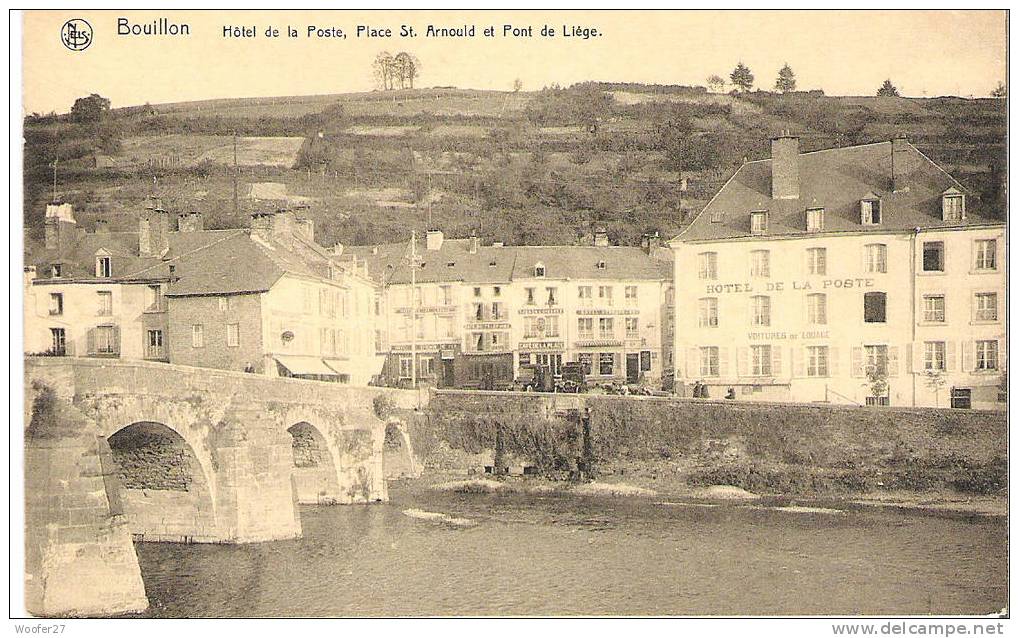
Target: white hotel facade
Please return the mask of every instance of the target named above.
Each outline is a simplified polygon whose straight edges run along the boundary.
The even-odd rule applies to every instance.
[[[1002,408],[998,393],[1006,367],[1006,224],[988,216],[956,181],[905,140],[799,154],[797,138],[785,135],[772,141],[772,159],[745,163],[682,234],[672,240],[676,285],[675,373],[677,391],[689,395],[699,381],[712,399],[734,394],[736,399],[916,406]]]

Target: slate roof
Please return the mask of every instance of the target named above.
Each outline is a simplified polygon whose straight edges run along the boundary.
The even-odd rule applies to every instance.
[[[799,154],[800,197],[796,200],[771,198],[772,159],[749,162],[740,167],[688,227],[673,240],[686,241],[732,239],[750,236],[750,212],[768,210],[768,228],[763,237],[807,234],[805,222],[806,208],[824,207],[824,232],[889,232],[911,230],[915,228],[931,229],[1004,223],[989,216],[975,197],[967,196],[966,219],[960,222],[942,221],[942,193],[952,188],[965,193],[963,186],[911,144],[905,142],[896,153],[897,191],[892,193],[891,141]],[[881,200],[882,224],[873,226],[861,224],[860,200],[876,194]]]
[[[601,279],[658,280],[671,278],[671,263],[651,258],[641,248],[612,246],[478,246],[476,253],[470,253],[470,239],[446,239],[439,250],[426,250],[422,241],[418,243],[419,262],[423,265],[416,271],[416,281],[420,283],[458,282],[469,283],[507,283],[514,279],[532,278],[534,265],[539,262],[545,264],[547,279]],[[367,262],[369,273],[380,282],[384,273],[386,283],[410,284],[409,241],[392,244],[347,247],[343,255],[346,260],[356,256],[359,262]],[[605,269],[597,268],[600,261],[605,261]]]

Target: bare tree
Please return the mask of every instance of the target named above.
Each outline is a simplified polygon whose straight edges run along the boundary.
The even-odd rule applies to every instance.
[[[516,78],[513,82],[512,88],[514,93],[521,91],[523,87],[523,83],[520,78]]]
[[[710,89],[715,92],[723,92],[725,85],[725,81],[720,75],[714,74],[709,76],[706,81],[709,88]]]
[[[394,66],[394,57],[387,51],[381,51],[376,57],[373,63],[373,71],[377,82],[382,90],[390,90],[393,88]]]
[[[395,56],[393,65],[395,78],[399,81],[400,88],[414,88],[414,79],[420,75],[420,61],[412,54],[405,52],[400,52]]]
[[[1003,98],[1007,97],[1007,88],[1004,83],[999,81],[996,87],[991,93],[991,97],[998,98]]]

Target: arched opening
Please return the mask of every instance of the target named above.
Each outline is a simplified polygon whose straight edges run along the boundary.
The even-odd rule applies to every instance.
[[[209,542],[218,538],[214,507],[209,480],[191,446],[174,430],[160,423],[152,422],[137,422],[121,429],[107,438],[122,490],[124,512],[135,540],[171,542]]]
[[[338,501],[339,493],[337,470],[324,437],[317,428],[306,422],[300,422],[287,429],[292,436],[293,450],[293,474],[299,503],[307,504],[334,503]]]
[[[408,435],[401,424],[394,422],[390,422],[386,426],[383,450],[383,464],[385,479],[394,479],[412,477],[417,477],[420,473],[413,456],[413,452]]]

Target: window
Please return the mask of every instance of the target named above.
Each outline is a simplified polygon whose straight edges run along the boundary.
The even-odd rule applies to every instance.
[[[482,321],[484,318],[484,304],[480,303],[474,303],[473,306],[474,309],[473,314],[475,321]]]
[[[106,256],[97,257],[96,264],[96,277],[107,278],[112,277],[112,262],[110,257]]]
[[[923,297],[923,321],[931,323],[941,323],[945,322],[945,295],[929,295]]]
[[[752,234],[762,234],[767,232],[768,222],[767,211],[755,211],[750,213],[751,231]]]
[[[63,293],[51,293],[49,296],[49,314],[55,316],[63,314]]]
[[[535,288],[529,287],[525,289],[527,297],[526,305],[535,305],[536,301],[535,300]]]
[[[578,318],[578,334],[581,339],[593,339],[593,318]]]
[[[829,346],[807,346],[807,377],[827,377],[829,374]]]
[[[614,337],[614,322],[612,317],[603,317],[598,319],[599,329],[599,338],[604,339],[610,339]]]
[[[997,321],[998,316],[997,303],[997,294],[992,292],[990,293],[977,293],[974,295],[975,301],[975,321]]]
[[[770,311],[771,307],[770,302],[770,297],[758,295],[751,298],[752,312],[752,326],[770,326]]]
[[[602,260],[601,260],[597,262],[597,269],[602,270],[606,269],[606,262]]]
[[[922,268],[924,272],[944,272],[945,252],[944,242],[941,241],[923,242],[923,255]]]
[[[593,301],[592,292],[592,286],[578,286],[578,294],[579,304],[586,307],[591,306]]]
[[[499,346],[500,342],[500,337],[499,333],[494,332],[490,334],[490,341],[493,348]]]
[[[766,250],[755,250],[750,252],[751,264],[750,273],[751,277],[763,277],[765,278],[770,276],[770,251]]]
[[[62,276],[62,264],[51,264],[51,277],[58,278]]]
[[[976,370],[981,371],[992,371],[998,369],[998,342],[995,340],[982,340],[976,342]]]
[[[239,347],[239,323],[232,323],[226,325],[227,345],[229,347]],[[331,352],[335,353],[336,349],[335,338],[335,332],[330,332],[330,340],[332,344]]]
[[[627,285],[624,290],[625,301],[627,306],[636,306],[638,302],[638,287],[635,285]]]
[[[700,376],[705,377],[715,377],[719,376],[719,348],[715,346],[700,347]]]
[[[559,337],[559,320],[558,316],[551,316],[547,318],[547,322],[546,335],[549,337]]]
[[[94,336],[95,354],[117,354],[117,348],[116,328],[112,326],[99,326],[95,329]]]
[[[302,300],[303,312],[306,314],[312,314],[314,311],[314,290],[309,286],[304,286],[302,289]]]
[[[229,297],[222,296],[218,298],[218,307],[219,311],[224,312],[230,310],[230,301]],[[326,305],[329,305],[327,299]],[[328,292],[326,294],[328,297]]]
[[[881,224],[881,202],[879,198],[861,200],[861,223],[865,225],[877,225]]]
[[[613,375],[614,357],[613,353],[599,353],[599,374],[604,375]]]
[[[753,345],[751,348],[751,376],[770,376],[772,373],[772,347],[769,345]]]
[[[112,292],[108,291],[97,291],[98,303],[98,309],[97,314],[101,316],[108,316],[112,315]]]
[[[192,324],[192,346],[195,348],[199,348],[204,347],[204,329],[202,324]]]
[[[815,208],[806,210],[806,230],[809,232],[819,232],[823,230],[824,222],[824,208]]]
[[[546,269],[543,263],[538,262],[534,267],[534,276],[540,278],[545,277],[546,273]]]
[[[718,298],[701,298],[699,301],[699,327],[718,327]]]
[[[929,341],[924,343],[924,371],[946,371],[946,345],[944,341]]]
[[[146,289],[146,302],[147,310],[154,311],[158,311],[162,310],[162,293],[160,285],[149,285]]]
[[[713,252],[698,253],[698,275],[700,279],[704,279],[713,280],[717,279],[717,253]]]
[[[399,360],[399,374],[400,378],[406,378],[408,379],[412,378],[412,357],[401,357]]]
[[[145,358],[156,359],[164,357],[163,342],[163,334],[162,330],[146,330],[146,341]]]
[[[479,287],[474,287],[473,290],[473,296],[476,297],[481,297],[481,288]]]
[[[996,240],[991,239],[987,240],[975,240],[975,269],[980,270],[996,270]]]
[[[887,273],[887,246],[883,244],[869,244],[865,246],[865,268],[868,273]]]
[[[502,306],[502,304],[498,302],[493,302],[491,307],[492,309],[492,319],[497,321],[503,319],[504,317]]]
[[[481,352],[485,351],[485,347],[484,333],[475,333],[475,352]]]
[[[430,356],[421,356],[418,361],[418,376],[428,376],[433,374],[433,370],[434,358]]]
[[[613,286],[598,286],[598,296],[600,300],[603,305],[612,306],[613,304]]]
[[[630,339],[637,338],[639,335],[639,325],[638,318],[625,318],[625,325],[626,337]]]
[[[815,325],[827,325],[827,299],[825,294],[820,293],[806,295],[807,305],[807,317],[808,323]]]
[[[965,217],[965,201],[964,196],[960,193],[946,193],[943,197],[942,203],[943,205],[943,221],[962,221]]]
[[[455,332],[454,319],[450,316],[439,317],[440,333],[443,338],[452,338],[456,336]]]
[[[449,306],[453,304],[452,297],[452,290],[451,286],[447,285],[440,286],[442,305],[445,306]],[[376,314],[380,314],[377,311]]]
[[[547,296],[547,306],[555,306],[558,304],[557,295],[557,288],[551,287],[546,288]]]
[[[713,210],[710,215],[710,223],[721,223],[724,221],[725,215],[724,211],[718,210]]]
[[[494,287],[493,288],[493,296],[500,296],[501,294],[501,288],[500,286],[496,286]]]
[[[864,322],[869,323],[886,323],[886,293],[881,292],[864,293]]]
[[[50,328],[51,336],[51,341],[50,352],[57,356],[64,356],[67,354],[66,343],[66,333],[64,328]]]
[[[826,248],[807,248],[807,257],[808,273],[812,275],[827,275],[826,265],[827,259]]]
[[[865,365],[864,372],[867,377],[886,377],[888,374],[888,346],[884,345],[866,345],[864,348],[865,359],[864,364]]]

